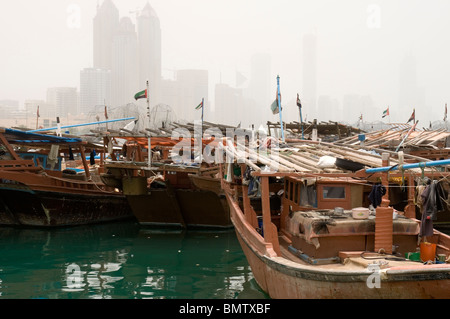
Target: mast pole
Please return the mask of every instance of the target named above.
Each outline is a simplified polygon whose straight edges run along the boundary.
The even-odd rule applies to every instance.
[[[277,79],[277,85],[278,91],[277,95],[279,112],[280,116],[280,125],[281,129],[282,137],[283,142],[285,142],[284,128],[284,126],[282,118],[281,98],[280,85],[280,77],[278,74]]]
[[[146,92],[147,100],[147,107],[148,125],[148,129],[150,129],[150,108],[149,89],[149,81],[147,80],[146,84],[147,88]],[[148,131],[148,166],[150,169],[151,165],[152,157],[151,138],[151,133],[152,132]]]

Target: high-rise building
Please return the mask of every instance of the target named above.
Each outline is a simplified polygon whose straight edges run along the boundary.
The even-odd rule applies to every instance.
[[[228,84],[220,83],[215,85],[215,108],[217,116],[217,123],[233,126],[238,126],[240,122],[243,128],[244,125],[241,121],[247,118],[241,116],[246,107],[242,89],[230,87]],[[253,114],[256,116],[256,113]],[[245,123],[246,127],[247,123]]]
[[[55,117],[67,117],[69,114],[74,115],[78,114],[78,93],[77,88],[67,87],[58,87],[56,88],[49,88],[47,91],[47,103],[50,107],[54,107],[55,113]]]
[[[155,105],[161,103],[162,60],[161,55],[161,30],[159,18],[154,10],[148,2],[147,3],[140,13],[137,18],[138,44],[139,77],[139,86],[145,89],[146,82],[149,81],[150,97],[151,105]]]
[[[105,0],[102,5],[97,7],[97,13],[93,22],[93,44],[94,52],[93,67],[103,69],[112,69],[112,54],[113,40],[119,25],[119,12],[111,0]]]
[[[135,27],[130,18],[125,17],[120,20],[119,28],[113,39],[112,54],[112,67],[111,74],[112,96],[112,106],[122,106],[133,102],[134,94],[138,92],[141,89],[138,84],[138,78],[139,70],[138,66],[137,37]]]
[[[137,29],[129,17],[119,18],[119,12],[111,0],[104,0],[102,4],[97,7],[97,13],[93,21],[94,41],[94,69],[110,70],[111,98],[108,104],[113,107],[125,106],[130,103],[135,103],[133,98],[136,93],[146,88],[147,80],[149,83],[149,91],[151,106],[162,103],[161,83],[162,79],[161,50],[161,29],[159,19],[153,9],[148,2],[138,13],[136,17]],[[102,96],[102,92],[97,92],[97,96]],[[142,99],[138,104],[145,103]]]
[[[111,71],[106,69],[84,68],[80,73],[80,108],[79,112],[86,115],[90,112],[94,110],[95,106],[104,105],[111,106]]]

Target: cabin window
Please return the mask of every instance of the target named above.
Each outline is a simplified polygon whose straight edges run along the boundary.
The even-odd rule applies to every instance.
[[[307,186],[303,185],[300,185],[300,203],[299,201],[300,206],[306,206],[317,207],[317,194],[315,185]]]
[[[339,186],[324,186],[323,189],[323,198],[326,199],[344,199],[346,198],[346,194],[345,187]]]

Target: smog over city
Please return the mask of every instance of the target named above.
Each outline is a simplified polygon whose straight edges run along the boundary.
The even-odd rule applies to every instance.
[[[443,121],[446,103],[450,100],[449,21],[450,2],[446,0],[423,1],[413,0],[341,0],[298,1],[238,0],[126,0],[19,0],[0,2],[1,73],[0,80],[0,107],[5,115],[1,126],[21,125],[33,128],[37,105],[41,107],[41,118],[48,117],[51,124],[57,116],[69,122],[78,117],[96,112],[101,104],[113,109],[145,102],[135,100],[134,94],[145,89],[149,79],[151,107],[164,104],[174,120],[192,121],[201,118],[195,107],[205,99],[205,121],[249,127],[280,119],[269,110],[276,96],[278,75],[282,96],[283,116],[286,121],[298,121],[297,93],[301,99],[304,121],[339,121],[354,125],[361,121],[371,123],[379,122],[406,123],[414,110],[420,127]],[[72,103],[58,108],[58,95],[72,94]],[[89,89],[95,72],[96,86]],[[383,112],[389,108],[389,117],[382,118]]]

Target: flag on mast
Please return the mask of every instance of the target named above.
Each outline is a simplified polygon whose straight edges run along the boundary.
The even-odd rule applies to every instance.
[[[148,97],[148,92],[147,90],[143,90],[143,91],[136,93],[134,97],[136,101],[140,99],[143,99]]]
[[[447,102],[445,105],[445,110],[444,121],[448,120],[447,119]]]
[[[414,124],[415,122],[415,109],[414,109],[412,114],[408,121],[406,122],[408,123],[412,121],[413,121]]]
[[[389,111],[389,107],[388,106],[387,110],[384,111],[383,114],[382,118],[386,118],[385,117],[390,115]]]
[[[301,100],[300,99],[299,94],[297,94],[297,106],[300,108],[302,108]]]
[[[277,92],[275,101],[272,103],[271,108],[273,114],[275,115],[280,113],[280,107],[282,111],[282,109],[279,105],[278,98],[278,92]],[[281,93],[280,95],[280,104],[281,102]]]
[[[39,118],[40,117],[39,106],[38,104],[37,109],[37,118]]]
[[[201,118],[202,122],[202,126],[203,126],[204,114],[204,99],[202,99],[202,102],[194,109],[198,110],[201,109],[202,111],[202,116]]]
[[[203,101],[194,109],[198,110],[203,108],[203,103],[204,105]]]

